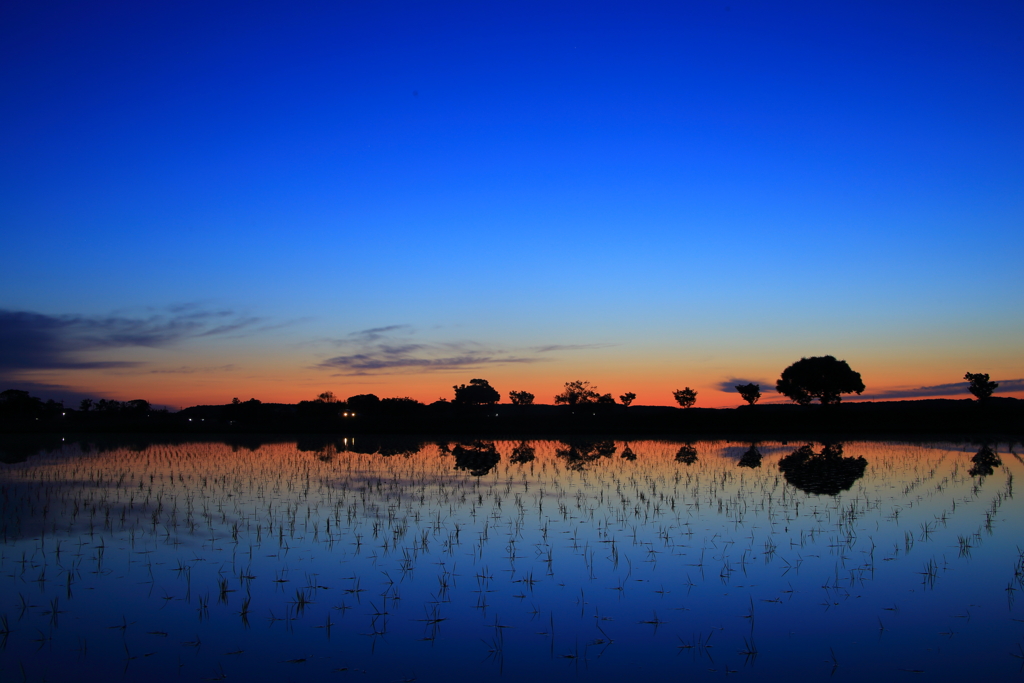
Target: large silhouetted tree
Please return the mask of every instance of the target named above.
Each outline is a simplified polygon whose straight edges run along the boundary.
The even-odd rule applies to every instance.
[[[466,384],[453,386],[455,393],[454,403],[464,405],[492,405],[500,401],[500,394],[484,379],[471,379],[469,385]]]
[[[697,392],[689,387],[685,387],[684,389],[674,391],[673,396],[682,408],[690,408],[696,403]]]
[[[985,373],[973,373],[967,372],[963,378],[970,383],[969,390],[980,402],[988,399],[999,385],[995,382],[989,381],[989,374]]]
[[[842,393],[862,393],[865,389],[860,374],[852,370],[846,361],[830,356],[803,358],[785,369],[776,385],[777,391],[799,404],[806,405],[816,398],[824,405],[839,404]]]
[[[759,384],[753,383],[742,385],[736,385],[735,388],[741,396],[748,404],[752,406],[760,399],[761,395]]]
[[[583,404],[596,403],[600,397],[595,387],[592,387],[588,381],[577,380],[565,383],[563,392],[554,397],[554,403],[556,404],[573,406]]]
[[[636,394],[632,392],[627,392],[622,395],[620,395],[619,399],[622,404],[627,407],[636,399]]]

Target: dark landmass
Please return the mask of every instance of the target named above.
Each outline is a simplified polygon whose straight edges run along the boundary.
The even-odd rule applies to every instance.
[[[425,405],[409,399],[388,399],[353,410],[347,403],[307,401],[296,404],[278,404],[249,401],[224,405],[194,406],[175,413],[149,409],[139,404],[115,411],[77,411],[54,404],[40,404],[31,411],[0,411],[0,434],[118,434],[245,435],[266,434],[289,435],[455,435],[490,437],[558,437],[566,435],[613,435],[625,438],[711,436],[734,439],[752,436],[783,439],[816,434],[824,437],[923,436],[971,438],[1024,436],[1024,400],[993,396],[986,401],[941,399],[881,402],[854,402],[831,405],[768,404],[722,409],[633,406],[594,403],[574,406],[530,405],[462,405],[446,402]]]

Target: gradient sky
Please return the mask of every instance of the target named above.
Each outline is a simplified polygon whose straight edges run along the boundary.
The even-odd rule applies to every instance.
[[[614,395],[634,390],[639,404],[672,404],[671,390],[693,386],[700,406],[736,406],[736,379],[772,386],[783,368],[803,356],[833,354],[863,374],[868,397],[964,396],[963,373],[986,372],[1004,384],[996,394],[1024,396],[1024,194],[1024,2],[736,2],[673,3],[515,2],[59,2],[5,1],[0,14],[0,384],[58,398],[141,398],[175,406],[253,398],[293,402],[326,390],[434,400],[474,377],[486,377],[502,392],[525,388],[547,403],[566,380],[586,379]]]

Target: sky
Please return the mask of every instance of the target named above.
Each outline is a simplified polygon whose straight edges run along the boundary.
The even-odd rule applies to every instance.
[[[700,407],[738,406],[735,383],[759,382],[768,401],[782,369],[802,357],[828,355],[847,360],[868,387],[861,398],[966,397],[964,372],[985,372],[1001,384],[995,395],[1024,397],[1024,293],[1019,268],[1024,250],[1024,2],[388,2],[61,2],[10,0],[0,6],[0,384],[75,403],[83,397],[145,400],[175,407],[243,399],[293,403],[321,392],[451,399],[453,385],[484,377],[502,393],[525,389],[547,404],[567,380],[588,380],[604,393],[636,392],[638,405],[671,405],[673,389],[694,387]]]

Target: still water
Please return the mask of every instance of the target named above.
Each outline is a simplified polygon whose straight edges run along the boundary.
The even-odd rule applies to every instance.
[[[315,680],[364,681],[685,679],[827,677],[837,680],[1021,680],[1024,655],[1024,514],[1013,484],[1024,463],[1011,445],[859,441],[842,444],[702,441],[435,441],[395,446],[359,438],[315,445],[287,442],[244,447],[208,442],[112,447],[73,442],[0,467],[3,504],[0,540],[0,680]]]

